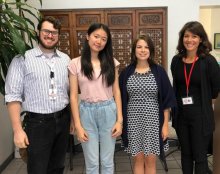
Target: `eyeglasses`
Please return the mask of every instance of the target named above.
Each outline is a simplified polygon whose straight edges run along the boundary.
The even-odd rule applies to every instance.
[[[59,32],[57,31],[51,31],[46,29],[42,29],[40,30],[44,35],[48,36],[50,34],[53,36],[58,36]]]

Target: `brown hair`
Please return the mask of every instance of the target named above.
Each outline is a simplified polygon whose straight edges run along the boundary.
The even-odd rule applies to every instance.
[[[54,28],[59,30],[58,31],[60,34],[61,26],[61,21],[60,23],[59,19],[57,19],[51,16],[47,16],[45,17],[40,20],[38,25],[37,28],[39,31],[41,30],[43,22],[48,21],[46,22],[52,23]]]
[[[137,39],[134,40],[132,47],[131,59],[131,63],[133,63],[137,64],[137,58],[135,52],[137,44],[138,41],[140,40],[144,40],[148,45],[150,53],[150,57],[147,60],[149,64],[150,65],[155,64],[154,60],[155,56],[155,49],[154,44],[152,40],[149,35],[146,35],[142,34],[138,36]]]
[[[186,55],[187,50],[186,49],[184,46],[183,42],[183,38],[186,31],[188,31],[194,34],[199,36],[200,37],[202,42],[201,41],[198,47],[197,54],[199,56],[204,56],[208,54],[212,49],[212,45],[208,39],[207,33],[205,31],[201,23],[200,23],[196,21],[192,21],[187,23],[186,23],[180,31],[179,34],[179,38],[177,47],[177,51],[180,56],[185,57]]]

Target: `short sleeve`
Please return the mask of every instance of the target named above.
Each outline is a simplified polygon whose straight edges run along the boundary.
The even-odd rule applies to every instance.
[[[76,57],[78,58],[73,58],[70,62],[68,66],[68,68],[71,74],[75,75],[79,74],[79,73],[81,70],[81,66],[80,57]]]

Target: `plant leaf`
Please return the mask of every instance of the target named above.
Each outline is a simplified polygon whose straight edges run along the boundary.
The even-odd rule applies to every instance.
[[[13,20],[15,23],[16,21],[18,25],[19,22],[21,27],[22,26],[24,28],[28,28],[28,26],[25,20],[20,16],[16,14],[10,9],[7,9],[2,12],[5,14],[7,14],[8,18],[8,21],[10,21],[10,22],[13,26]],[[7,23],[7,20],[5,20],[6,21]]]
[[[0,61],[1,63],[6,65],[7,68],[10,64],[10,63],[14,56],[18,54],[16,50],[11,49],[12,47],[13,46],[5,45],[1,45],[0,51],[1,57],[1,61]]]
[[[22,54],[20,55],[24,55],[24,54],[26,50],[26,48],[24,40],[22,37],[22,36],[18,31],[16,28],[12,27],[12,25],[7,25],[9,26],[9,30],[12,38],[13,44],[18,53]]]
[[[29,15],[30,13],[34,18],[38,19],[39,17],[38,15],[37,17],[38,13],[37,15],[35,14],[30,10],[25,8],[21,8],[22,11],[26,11]],[[27,19],[26,17],[25,19]],[[29,20],[30,20],[30,19],[29,18]]]
[[[18,54],[24,55],[25,51],[33,47],[33,41],[37,41],[37,37],[34,24],[29,17],[30,16],[36,18],[39,22],[41,15],[38,10],[27,3],[28,0],[0,0],[0,75],[0,93],[5,94],[5,88],[4,90],[5,83],[5,79],[9,65],[13,58]],[[41,5],[42,7],[42,0],[38,0]]]

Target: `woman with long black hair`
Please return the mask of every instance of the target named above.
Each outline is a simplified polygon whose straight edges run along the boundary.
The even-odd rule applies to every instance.
[[[86,166],[86,174],[99,174],[99,157],[100,155],[101,169],[101,174],[114,174],[114,163],[113,161],[116,137],[120,135],[122,131],[122,114],[120,93],[118,81],[118,68],[119,62],[113,58],[111,34],[109,29],[106,25],[99,23],[94,23],[89,27],[81,56],[72,60],[68,67],[70,72],[70,99],[73,118],[78,140],[81,142],[84,154]],[[80,97],[80,104],[78,107],[78,86],[81,92]]]

